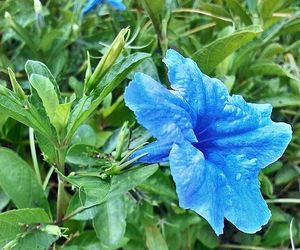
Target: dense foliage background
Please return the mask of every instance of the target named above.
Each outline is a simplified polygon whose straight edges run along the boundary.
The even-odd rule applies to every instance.
[[[103,3],[85,16],[80,15],[86,0],[54,0],[42,1],[42,9],[32,0],[0,0],[0,128],[0,247],[8,249],[74,249],[146,249],[287,249],[300,246],[300,140],[298,136],[300,131],[300,39],[300,2],[293,0],[172,0],[125,0],[126,11],[117,11]],[[223,236],[217,237],[205,220],[194,213],[179,208],[174,185],[167,165],[153,165],[120,172],[104,172],[114,164],[122,165],[122,158],[132,149],[151,139],[147,132],[136,123],[133,115],[124,105],[123,90],[135,71],[141,71],[162,82],[167,84],[166,72],[161,59],[169,46],[196,61],[203,72],[221,79],[232,94],[242,94],[247,101],[261,103],[270,103],[274,106],[273,120],[286,122],[292,125],[294,133],[293,139],[283,157],[260,173],[261,189],[272,211],[272,218],[262,231],[253,235],[240,233],[228,222]],[[54,153],[62,152],[61,147],[53,148],[46,136],[39,131],[49,119],[38,119],[34,141],[33,132],[25,125],[32,126],[22,118],[22,109],[17,115],[11,111],[16,106],[6,98],[4,87],[12,88],[7,69],[11,68],[26,94],[31,94],[31,103],[38,105],[40,99],[36,99],[36,90],[40,95],[41,89],[30,90],[30,84],[35,85],[31,74],[46,75],[51,81],[55,82],[40,64],[32,63],[25,69],[25,62],[30,59],[45,63],[58,83],[61,98],[69,108],[76,106],[85,96],[83,86],[90,64],[93,70],[121,29],[129,26],[132,30],[118,59],[114,62],[114,52],[110,52],[108,61],[115,64],[100,81],[102,87],[110,86],[105,93],[98,87],[90,95],[103,95],[93,110],[85,116],[75,134],[69,138],[65,151],[66,165],[63,173],[58,173],[60,156]],[[57,175],[62,175],[65,188],[60,198],[64,200],[61,210],[63,216],[55,222],[58,191]],[[57,122],[62,130],[60,139],[64,137],[66,123]],[[38,114],[46,115],[44,109],[37,105]],[[92,177],[95,172],[109,175]],[[108,182],[111,189],[104,194]],[[86,55],[89,50],[90,61]]]

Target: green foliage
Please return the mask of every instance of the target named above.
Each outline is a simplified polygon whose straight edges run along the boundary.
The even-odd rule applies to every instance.
[[[17,154],[10,150],[5,148],[0,148],[0,157],[2,166],[0,169],[0,185],[3,190],[16,206],[18,208],[32,208],[39,207],[45,209],[48,213],[49,209],[48,202],[46,196],[33,171],[27,162],[23,161]]]
[[[122,249],[126,250],[147,249],[289,249],[293,240],[295,247],[300,247],[299,179],[300,125],[300,41],[300,5],[298,1],[286,0],[180,0],[144,1],[124,0],[127,10],[118,12],[104,3],[83,17],[80,12],[87,1],[57,0],[48,1],[16,0],[2,0],[0,6],[0,146],[0,249]],[[175,187],[167,164],[153,165],[134,165],[127,161],[130,154],[146,142],[152,140],[150,135],[134,121],[134,117],[124,104],[123,91],[135,72],[140,71],[168,85],[165,67],[160,60],[169,46],[196,60],[203,72],[222,80],[232,94],[242,94],[249,102],[270,103],[274,106],[273,120],[289,122],[293,127],[294,137],[285,154],[279,161],[266,168],[260,173],[261,191],[269,203],[272,214],[270,223],[253,236],[237,232],[233,226],[225,222],[225,234],[218,238],[203,218],[179,207]]]

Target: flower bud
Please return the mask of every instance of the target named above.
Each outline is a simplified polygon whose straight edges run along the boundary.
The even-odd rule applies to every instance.
[[[23,100],[26,99],[26,96],[23,90],[20,85],[17,81],[14,73],[10,68],[8,68],[8,72],[9,76],[13,89],[13,90],[18,97]]]
[[[41,13],[42,11],[42,5],[40,1],[41,0],[34,0],[34,9],[36,13]]]
[[[13,21],[12,17],[10,13],[6,11],[4,15],[5,18],[8,25],[11,26],[13,25]]]
[[[130,29],[129,28],[125,28],[120,31],[118,35],[105,53],[100,61],[97,66],[95,70],[91,76],[86,83],[86,93],[88,93],[92,91],[99,83],[103,76],[107,73],[119,56],[123,49],[125,45],[130,33]]]
[[[61,236],[59,237],[63,236],[62,231],[61,233],[61,228],[59,226],[55,225],[45,225],[41,230],[48,233],[48,234],[52,235]]]
[[[116,146],[115,154],[115,158],[116,160],[120,159],[124,149],[126,146],[128,142],[128,139],[130,131],[128,127],[128,122],[125,122],[122,127],[119,134],[118,138],[118,142]]]

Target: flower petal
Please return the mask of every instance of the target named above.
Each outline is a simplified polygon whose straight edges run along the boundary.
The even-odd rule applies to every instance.
[[[118,10],[125,10],[126,8],[126,6],[124,5],[122,0],[106,0],[106,2],[112,6],[114,8]]]
[[[276,123],[272,121],[270,117],[272,109],[271,105],[263,104],[247,104],[241,96],[233,96],[225,107],[224,112],[220,114],[212,124],[202,134],[198,134],[198,138],[199,142],[197,146],[204,154],[206,156],[213,152],[220,152],[225,155],[232,156],[244,156],[250,160],[255,159],[256,163],[254,167],[258,170],[272,163],[281,157],[291,139],[292,133],[290,125],[283,123]],[[236,165],[239,161],[238,159],[235,163]]]
[[[215,231],[218,234],[222,233],[224,225],[223,210],[221,191],[224,186],[224,182],[221,171],[214,167],[208,166],[201,151],[200,151],[187,141],[183,141],[182,143],[173,145],[169,158],[171,171],[176,187],[176,191],[179,198],[179,205],[184,208],[193,210],[203,217],[208,221]]]
[[[98,5],[104,1],[102,0],[89,0],[87,4],[85,6],[83,10],[83,13],[84,15],[91,11],[93,9],[97,7],[97,5]]]
[[[247,104],[241,96],[234,96],[227,99],[229,100],[223,112],[216,114],[216,120],[201,134],[197,134],[199,142],[195,146],[203,152],[207,163],[222,171],[226,180],[227,191],[222,193],[224,210],[224,216],[242,231],[249,233],[253,233],[260,230],[261,226],[267,223],[270,213],[260,193],[260,188],[258,180],[258,174],[261,168],[265,167],[277,160],[281,157],[291,139],[292,132],[290,125],[283,123],[276,123],[271,120],[270,116],[272,108],[270,105],[262,104]]]
[[[139,123],[149,130],[151,135],[159,139],[169,142],[179,138],[183,137],[190,141],[197,141],[193,129],[193,122],[190,115],[187,110],[188,110],[187,104],[177,96],[173,94],[168,90],[150,77],[141,73],[136,73],[133,81],[132,81],[126,89],[124,95],[126,104],[135,114]]]
[[[133,153],[130,157],[130,159],[132,159],[136,157],[145,153],[147,153],[147,155],[139,159],[137,162],[151,163],[155,163],[168,161],[168,158],[172,147],[172,143],[161,141],[155,141],[139,149]]]
[[[212,154],[207,160],[205,153],[205,160],[202,152],[187,142],[174,145],[169,156],[172,175],[176,184],[176,188],[180,202],[180,206],[192,209],[207,220],[213,228],[217,234],[221,234],[224,226],[224,217],[230,221],[240,230],[249,233],[253,233],[260,230],[261,226],[267,223],[270,217],[270,212],[260,192],[259,183],[257,178],[258,170],[252,167],[252,161],[245,159],[239,159],[240,163],[226,161],[226,155],[218,155],[217,153],[211,158]]]
[[[166,54],[166,58],[163,60],[168,67],[168,75],[172,88],[184,98],[198,117],[200,122],[203,127],[214,117],[215,113],[220,111],[224,108],[226,100],[229,95],[225,85],[217,79],[211,78],[201,72],[196,63],[192,60],[188,58],[185,58],[175,50],[169,49]]]

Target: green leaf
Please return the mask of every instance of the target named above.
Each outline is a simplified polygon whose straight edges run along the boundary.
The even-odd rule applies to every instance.
[[[71,144],[75,145],[76,144],[82,144],[92,146],[96,146],[97,142],[97,134],[96,134],[94,129],[89,125],[87,124],[82,124],[77,130],[72,138],[71,143]]]
[[[110,162],[107,158],[107,156],[100,152],[99,151],[96,147],[91,146],[82,144],[77,144],[72,146],[71,146],[67,153],[66,161],[69,163],[78,165],[89,166],[97,166],[95,165],[102,166],[110,166]]]
[[[0,107],[7,115],[20,122],[28,126],[29,126],[33,125],[33,121],[28,113],[25,106],[26,104],[19,99],[12,91],[1,85],[0,86]]]
[[[219,244],[219,238],[212,229],[208,223],[206,223],[202,225],[199,233],[197,233],[197,237],[201,242],[202,243],[206,246],[210,248],[210,249],[217,248]]]
[[[37,92],[42,101],[43,105],[50,120],[53,125],[54,123],[54,117],[57,109],[59,105],[59,100],[55,90],[54,86],[50,80],[50,79],[43,76],[42,75],[32,74],[29,79],[30,82],[32,86]]]
[[[49,162],[50,163],[54,163],[56,158],[56,155],[55,148],[52,143],[49,139],[40,133],[36,131],[35,132],[35,136],[39,145],[39,146],[43,153],[45,160]]]
[[[71,108],[72,102],[68,102],[68,103],[59,104],[56,108],[52,121],[59,134],[66,126],[68,121]]]
[[[259,101],[262,103],[270,103],[274,108],[278,108],[292,106],[300,106],[300,100],[298,96],[290,94],[284,94],[280,95],[269,97],[264,98]]]
[[[266,19],[270,17],[276,9],[278,6],[280,2],[280,0],[261,0],[263,1],[259,1],[259,3],[258,7],[260,11],[260,13],[263,19]]]
[[[0,249],[4,246],[9,242],[15,239],[18,234],[25,232],[26,228],[23,224],[29,224],[49,223],[51,222],[48,216],[44,210],[39,208],[33,208],[29,209],[23,209],[13,210],[0,214]]]
[[[17,22],[15,20],[8,12],[5,12],[5,18],[7,22],[8,26],[10,26],[16,33],[20,38],[31,50],[34,56],[38,56],[37,55],[38,46],[32,36],[29,35],[25,28],[24,28]]]
[[[94,231],[84,231],[84,232],[79,235],[80,236],[75,237],[68,242],[68,244],[62,249],[71,250],[102,250],[102,245],[96,235]]]
[[[161,34],[162,22],[163,18],[164,19],[166,7],[166,0],[156,1],[146,0],[142,0],[143,7],[144,7],[148,14],[150,18],[157,33],[157,34]]]
[[[289,76],[289,73],[281,66],[277,64],[269,62],[259,62],[252,64],[249,69],[249,75],[252,76],[262,75],[271,76]]]
[[[47,131],[42,120],[34,107],[29,104],[27,100],[21,100],[17,97],[15,93],[5,87],[1,85],[0,86],[0,109],[8,116],[24,124],[29,127],[31,127],[38,131],[46,136],[48,135]]]
[[[282,167],[277,173],[275,177],[275,185],[282,185],[286,184],[290,182],[296,178],[300,176],[300,173],[294,168],[290,166],[285,166],[287,167]]]
[[[29,80],[31,76],[31,75],[35,74],[43,76],[49,79],[53,85],[56,93],[59,98],[60,96],[60,94],[59,87],[54,77],[46,65],[38,61],[28,60],[25,65],[25,69]]]
[[[155,224],[151,222],[147,222],[144,226],[145,226],[146,240],[146,244],[149,250],[168,250],[168,247],[160,231]]]
[[[97,236],[103,244],[109,247],[114,247],[120,242],[124,235],[126,226],[126,220],[125,222],[126,214],[124,200],[123,196],[110,199],[104,203],[98,206],[98,212],[96,216],[93,220],[93,226]]]
[[[112,176],[110,181],[105,181],[98,177],[88,176],[75,176],[69,175],[68,177],[60,176],[70,183],[75,186],[79,189],[79,196],[81,207],[86,207],[86,208],[98,205],[110,199],[121,196],[131,189],[139,185],[140,184],[157,171],[158,167],[157,163],[152,165],[150,165],[130,170],[125,171],[117,175]]]
[[[108,196],[111,200],[111,198],[119,196],[125,193],[129,190],[137,186],[142,183],[148,178],[156,172],[158,168],[158,164],[154,164],[142,167],[141,167],[123,172],[121,174],[113,176],[111,180],[111,186],[110,191]]]
[[[125,80],[127,75],[131,72],[145,59],[150,57],[150,55],[145,53],[136,53],[126,57],[119,62],[114,65],[97,86],[96,90],[89,96],[84,95],[77,104],[74,108],[71,113],[70,120],[68,127],[67,140],[70,140],[73,135],[78,128],[93,112],[108,94],[114,90],[123,80]]]
[[[289,223],[274,223],[269,229],[266,234],[263,241],[264,246],[276,246],[282,242],[286,241],[290,239],[290,234]],[[297,233],[297,229],[294,225],[292,232],[294,233],[291,235],[295,236]]]
[[[38,207],[43,208],[47,211],[49,211],[49,206],[44,192],[41,185],[39,184],[35,174],[31,167],[15,153],[8,149],[4,148],[0,148],[0,159],[1,163],[0,174],[0,185],[5,192],[10,198],[18,208],[31,208]]]
[[[247,25],[251,25],[252,23],[252,21],[250,17],[246,11],[238,0],[226,0],[226,3],[232,12],[240,17],[243,22]]]
[[[160,195],[166,196],[172,199],[176,199],[177,197],[175,190],[174,185],[168,176],[167,176],[160,170],[158,170],[157,172],[150,177],[144,182],[140,185],[143,189],[156,193]]]
[[[96,215],[98,211],[98,206],[94,206],[86,209],[81,212],[77,213],[76,215],[71,217],[72,220],[84,221],[88,220],[92,220]],[[80,192],[76,192],[72,197],[69,203],[69,205],[66,213],[67,215],[71,213],[77,209],[78,208],[82,207],[83,205],[80,200],[79,193]]]
[[[57,240],[58,236],[49,235],[48,233],[41,231],[36,230],[27,234],[23,237],[17,241],[17,245],[12,249],[15,250],[30,250],[37,249],[35,250],[42,249],[49,249],[53,243]]]
[[[260,29],[255,26],[254,28],[238,31],[232,34],[218,39],[211,43],[207,45],[203,48],[193,54],[192,59],[195,60],[203,72],[207,74],[212,72],[215,67],[220,63],[228,56],[247,43],[254,39],[261,31]]]
[[[0,186],[0,212],[9,204],[10,200],[8,196],[6,194],[2,189]]]
[[[281,44],[277,43],[272,43],[267,46],[266,47],[262,52],[260,56],[261,59],[272,59],[272,57],[276,55],[284,52],[284,48]]]
[[[79,189],[79,195],[81,203],[83,207],[89,207],[94,206],[103,202],[107,200],[107,198],[110,188],[110,183],[106,181],[104,181],[97,177],[85,177],[81,176],[75,177],[77,176],[73,177],[68,177],[67,180],[68,181]]]
[[[259,175],[259,179],[261,183],[261,187],[262,193],[271,198],[275,198],[274,197],[273,193],[274,191],[272,183],[268,177],[261,172]]]

